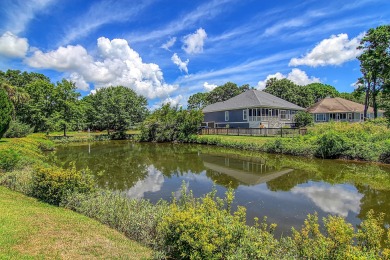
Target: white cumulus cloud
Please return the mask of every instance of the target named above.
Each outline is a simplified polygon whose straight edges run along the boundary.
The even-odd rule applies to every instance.
[[[207,92],[211,91],[217,87],[217,85],[213,84],[209,84],[208,82],[204,82],[203,86],[204,88]]]
[[[306,72],[296,68],[295,68],[287,75],[285,75],[279,72],[272,74],[268,75],[265,80],[261,81],[258,82],[257,88],[261,90],[265,88],[267,80],[271,79],[272,78],[281,79],[286,78],[299,85],[305,85],[316,82],[320,82],[320,79],[312,76],[310,78],[306,73]]]
[[[315,203],[316,206],[320,208],[325,212],[339,215],[344,217],[348,216],[349,211],[356,213],[360,212],[360,201],[364,196],[355,190],[346,189],[343,185],[337,185],[333,186],[327,185],[314,185],[309,187],[295,187],[290,191],[294,194],[301,194],[305,196]]]
[[[207,37],[207,35],[204,29],[203,28],[199,28],[195,33],[191,34],[185,36],[183,40],[184,44],[182,48],[185,52],[189,54],[193,54],[202,53],[203,51],[204,42]]]
[[[144,197],[146,192],[156,192],[160,191],[162,186],[163,186],[164,181],[164,177],[162,173],[153,166],[152,165],[148,166],[148,172],[149,172],[148,176],[144,179],[137,182],[133,187],[126,191],[126,195],[131,198],[135,198],[140,199]]]
[[[333,35],[328,39],[323,40],[308,53],[301,58],[292,58],[289,63],[289,66],[294,66],[305,65],[313,67],[331,65],[339,65],[343,63],[356,58],[362,51],[356,49],[363,35],[362,34],[350,40],[349,39],[347,34],[340,34],[338,35]]]
[[[1,36],[0,37],[0,54],[9,57],[16,57],[21,58],[25,57],[29,47],[28,40],[25,38],[20,38],[17,36],[8,31]]]
[[[91,56],[83,46],[77,45],[76,46],[70,45],[45,53],[39,50],[35,51],[33,55],[25,60],[27,64],[35,68],[42,68],[51,69],[68,73],[76,82],[78,88],[86,90],[88,83],[92,83],[97,88],[113,85],[113,86],[120,85],[131,88],[139,94],[151,99],[167,96],[179,87],[164,83],[163,73],[157,64],[151,63],[144,63],[138,53],[131,48],[126,40],[122,39],[114,39],[112,40],[102,37],[97,40],[98,59]]]
[[[187,61],[182,61],[178,55],[176,54],[178,53],[174,53],[172,57],[171,58],[172,62],[176,65],[177,65],[181,72],[182,71],[183,71],[187,73],[188,75],[188,68],[187,68],[189,61],[189,59],[185,60]]]
[[[180,106],[184,105],[182,103],[184,97],[182,95],[178,95],[175,97],[169,97],[162,101],[161,104],[165,104],[170,103],[170,104],[172,107],[176,106]]]
[[[174,38],[171,38],[165,43],[161,45],[161,48],[166,49],[164,50],[170,51],[170,49],[175,43],[177,38],[176,37],[172,37]]]

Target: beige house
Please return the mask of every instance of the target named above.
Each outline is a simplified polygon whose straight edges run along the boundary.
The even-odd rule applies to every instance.
[[[313,115],[315,123],[334,121],[357,122],[364,121],[364,105],[348,100],[342,98],[336,97],[338,98],[327,98],[323,99],[316,103],[312,106],[306,110]],[[374,112],[372,107],[369,107],[367,114],[367,118],[374,118]],[[383,117],[384,110],[378,110],[378,117]]]

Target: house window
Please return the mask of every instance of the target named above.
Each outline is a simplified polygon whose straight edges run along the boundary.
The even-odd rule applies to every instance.
[[[280,118],[283,120],[290,120],[290,110],[280,110]]]
[[[360,115],[360,121],[364,121],[364,114],[362,112]]]
[[[348,120],[351,121],[353,120],[352,113],[348,113]]]
[[[225,111],[225,121],[229,121],[229,111]]]
[[[243,111],[243,120],[246,121],[247,119],[247,113],[248,113],[246,109],[244,110]]]
[[[320,122],[321,121],[326,121],[326,115],[324,114],[316,114],[316,121]]]
[[[268,109],[264,109],[263,107],[262,112],[262,116],[268,116]]]
[[[346,120],[347,118],[347,114],[345,113],[341,113],[339,114],[340,120]]]

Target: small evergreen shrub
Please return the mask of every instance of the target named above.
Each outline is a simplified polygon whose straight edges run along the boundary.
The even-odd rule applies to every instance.
[[[11,121],[10,125],[7,131],[4,135],[4,137],[9,138],[18,138],[25,137],[29,134],[33,132],[33,128],[26,124],[20,122],[16,120],[17,121]]]
[[[18,164],[20,162],[21,158],[20,154],[16,151],[12,149],[8,149],[6,150],[0,150],[0,170],[7,172],[14,170]]]
[[[75,192],[82,193],[92,193],[95,189],[95,182],[89,170],[77,171],[74,166],[70,169],[64,169],[53,167],[46,168],[38,165],[33,172],[32,182],[33,196],[41,200],[54,205],[58,205],[69,195]]]

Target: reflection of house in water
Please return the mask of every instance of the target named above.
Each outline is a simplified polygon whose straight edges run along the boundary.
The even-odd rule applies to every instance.
[[[240,159],[230,158],[214,155],[206,154],[202,154],[199,156],[203,159],[203,163],[206,168],[219,173],[225,174],[239,181],[240,183],[248,185],[254,185],[267,182],[277,178],[294,170],[292,169],[288,169],[276,170],[275,167],[269,166],[266,165],[265,160],[262,160],[254,162],[241,160]]]

